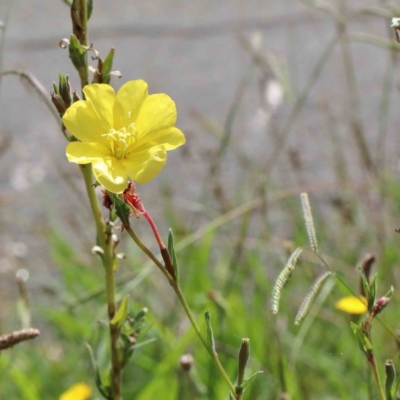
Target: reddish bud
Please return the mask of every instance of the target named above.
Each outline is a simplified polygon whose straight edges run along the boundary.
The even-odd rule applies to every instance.
[[[109,210],[111,210],[113,206],[113,203],[106,190],[102,190],[103,196],[103,206]]]
[[[131,181],[129,181],[126,188],[123,193],[123,197],[125,202],[129,207],[131,211],[131,212],[130,216],[134,216],[138,218],[145,213],[145,209],[142,202],[139,197],[140,196],[136,193],[136,189],[134,183]]]
[[[390,300],[390,298],[385,296],[377,300],[372,311],[373,315],[374,316],[375,316],[381,312],[386,307]]]

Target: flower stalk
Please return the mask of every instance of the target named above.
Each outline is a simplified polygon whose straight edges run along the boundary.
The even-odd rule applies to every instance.
[[[164,266],[150,250],[142,243],[129,224],[124,224],[124,228],[136,244],[155,264],[168,280],[179,300],[185,312],[198,336],[200,340],[212,359],[227,384],[234,399],[239,399],[235,393],[235,388],[219,359],[217,353],[213,351],[207,342],[206,338],[203,335],[194,317],[182,291],[179,285]],[[154,226],[157,232],[154,221],[152,219]]]

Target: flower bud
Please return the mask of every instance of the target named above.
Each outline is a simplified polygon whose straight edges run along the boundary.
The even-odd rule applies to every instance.
[[[384,296],[377,300],[372,311],[374,317],[375,316],[379,314],[379,313],[383,311],[383,310],[387,305],[389,303],[390,299],[389,297]]]
[[[67,108],[71,105],[71,93],[70,95],[71,90],[69,82],[69,77],[70,76],[59,73],[59,91],[60,95],[64,102]]]
[[[194,359],[192,355],[190,354],[186,354],[182,355],[179,361],[180,366],[183,371],[185,372],[189,372],[193,366],[194,364]]]
[[[243,338],[242,341],[238,356],[238,376],[237,381],[239,387],[244,381],[244,378],[245,372],[250,355],[250,339],[246,338]]]
[[[61,115],[59,116],[63,116],[67,109],[67,107],[65,103],[61,97],[53,92],[51,92],[50,95],[51,95],[51,99],[58,112]]]

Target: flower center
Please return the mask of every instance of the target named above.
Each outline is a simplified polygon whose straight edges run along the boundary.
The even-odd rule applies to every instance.
[[[101,135],[107,138],[113,155],[118,159],[125,158],[128,154],[134,144],[138,139],[138,133],[134,125],[136,123],[132,122],[127,128],[124,127],[119,130],[111,129],[108,133]]]

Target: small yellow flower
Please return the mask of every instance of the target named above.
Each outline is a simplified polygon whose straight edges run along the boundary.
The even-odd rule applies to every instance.
[[[92,394],[92,390],[90,386],[84,383],[77,383],[70,388],[60,396],[59,400],[88,400]]]
[[[367,301],[365,297],[360,298],[355,296],[349,296],[341,298],[337,303],[336,301],[335,307],[340,310],[350,314],[363,314],[367,312]]]
[[[148,95],[148,88],[147,83],[141,80],[136,80],[125,83],[116,94],[111,86],[106,84],[89,84],[83,90],[86,100],[77,101],[69,107],[63,117],[63,122],[66,127],[79,141],[69,143],[66,149],[66,154],[69,161],[79,164],[85,164],[92,163],[93,173],[100,184],[113,193],[121,193],[125,188],[128,177],[139,183],[146,183],[159,173],[165,164],[167,156],[166,152],[185,144],[185,138],[182,132],[174,127],[177,119],[177,114],[175,104],[167,94],[158,94]]]

